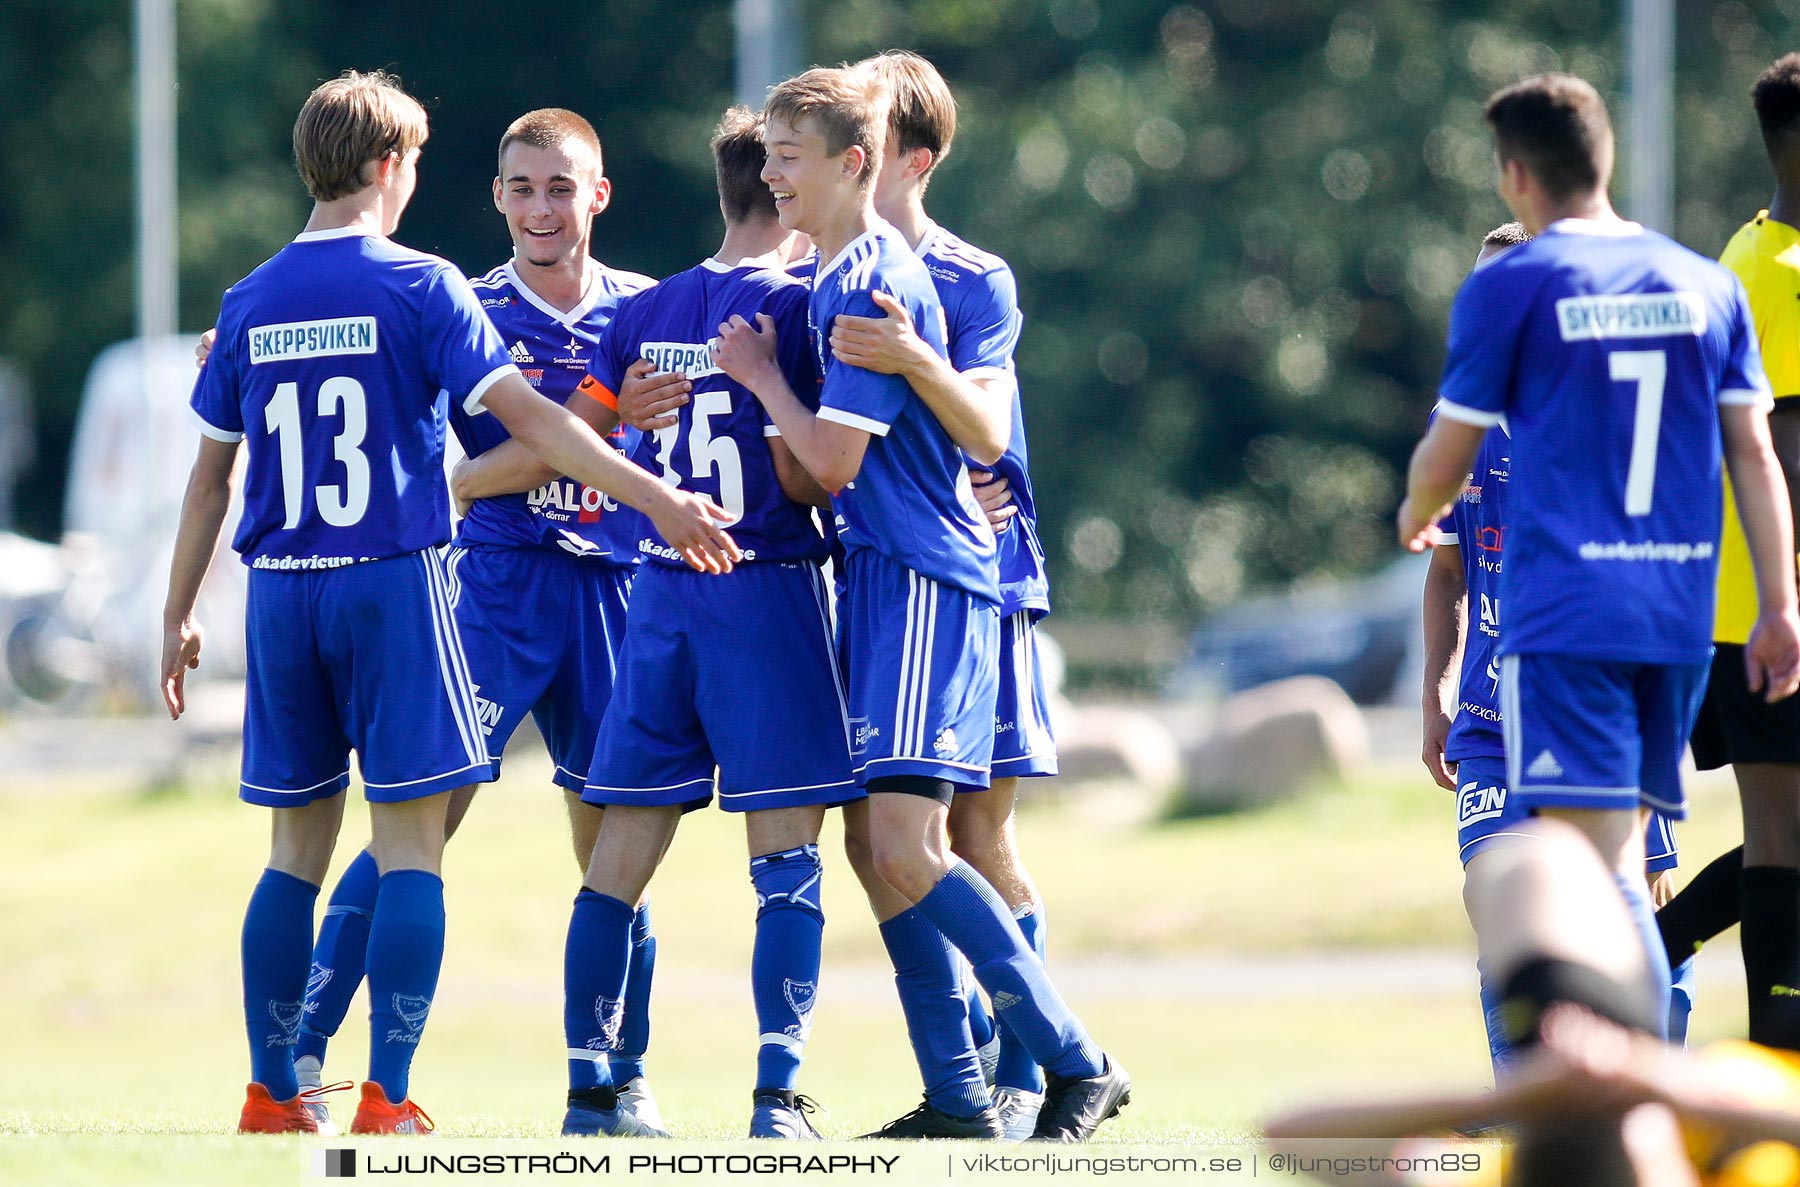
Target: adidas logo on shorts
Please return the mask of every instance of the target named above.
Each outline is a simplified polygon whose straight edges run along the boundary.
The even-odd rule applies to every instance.
[[[1530,778],[1550,779],[1561,778],[1564,773],[1563,769],[1550,751],[1546,749],[1540,753],[1527,768],[1525,774]]]

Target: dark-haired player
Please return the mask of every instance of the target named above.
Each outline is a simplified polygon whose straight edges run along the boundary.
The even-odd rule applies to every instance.
[[[1466,484],[1434,548],[1425,584],[1423,614],[1425,647],[1424,732],[1423,761],[1438,784],[1456,794],[1459,855],[1465,867],[1465,888],[1478,881],[1488,848],[1517,839],[1530,812],[1509,795],[1499,695],[1499,649],[1502,615],[1500,583],[1506,548],[1511,442],[1505,423],[1486,431]],[[1500,1014],[1498,988],[1487,961],[1477,963],[1485,1027],[1496,1078],[1512,1056]],[[1647,825],[1645,870],[1655,897],[1660,879],[1666,884],[1677,861],[1673,825],[1656,812]],[[1691,1003],[1692,963],[1684,961],[1674,980],[1670,1014],[1670,1037],[1684,1037]],[[1476,267],[1531,239],[1521,224],[1511,221],[1485,236]]]
[[[1749,1037],[1756,1042],[1800,1050],[1800,698],[1767,703],[1745,681],[1743,656],[1757,612],[1757,589],[1736,502],[1727,488],[1720,551],[1718,601],[1713,633],[1715,653],[1692,741],[1696,765],[1703,770],[1730,764],[1738,786],[1744,823],[1744,845],[1736,863],[1741,869],[1735,888],[1721,879],[1722,899],[1736,891],[1749,1005]],[[1790,506],[1800,499],[1800,54],[1790,54],[1773,63],[1755,83],[1753,101],[1777,184],[1768,208],[1736,232],[1720,260],[1743,281],[1775,403],[1768,422]]]
[[[1415,552],[1431,545],[1486,431],[1505,418],[1513,445],[1507,560],[1499,585],[1508,616],[1501,640],[1500,688],[1511,796],[1542,814],[1564,817],[1595,842],[1653,953],[1666,1013],[1661,947],[1641,874],[1644,851],[1639,805],[1685,815],[1679,767],[1708,661],[1719,520],[1720,436],[1756,564],[1760,616],[1744,653],[1750,686],[1777,700],[1800,684],[1791,521],[1767,429],[1768,393],[1741,284],[1721,267],[1613,213],[1605,189],[1613,158],[1610,123],[1594,88],[1571,76],[1547,74],[1497,92],[1484,112],[1495,136],[1500,194],[1534,238],[1473,272],[1454,303],[1438,416],[1413,456],[1397,531]]]
[[[446,402],[493,411],[532,451],[648,514],[702,568],[727,571],[736,552],[714,504],[655,482],[523,380],[464,278],[445,262],[388,240],[413,194],[427,115],[388,75],[347,73],[311,93],[294,127],[295,160],[315,205],[302,235],[224,295],[215,347],[192,396],[204,432],[178,529],[166,606],[161,682],[172,717],[183,712],[185,670],[198,666],[202,634],[192,617],[194,600],[217,543],[240,443],[248,447],[243,512],[234,545],[251,569],[246,620],[248,674],[241,798],[275,808],[270,860],[247,908],[242,941],[245,1016],[253,1074],[238,1127],[245,1132],[318,1132],[293,1064],[307,984],[314,902],[341,824],[351,751],[356,751],[370,809],[379,878],[368,941],[372,1036],[369,1071],[353,1132],[420,1133],[431,1124],[408,1096],[409,1067],[432,1005],[445,938],[441,865],[449,794],[491,773],[438,551],[450,533],[442,471]]]

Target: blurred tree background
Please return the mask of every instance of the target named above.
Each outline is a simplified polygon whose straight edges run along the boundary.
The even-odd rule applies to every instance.
[[[1598,84],[1624,128],[1622,2],[1339,0],[811,0],[806,61],[836,62],[895,45],[918,49],[939,64],[961,100],[962,133],[930,196],[939,220],[1014,263],[1028,325],[1019,353],[1035,477],[1061,612],[1186,620],[1259,585],[1366,569],[1386,559],[1400,467],[1428,409],[1441,360],[1445,312],[1484,232],[1507,216],[1494,194],[1480,104],[1491,90],[1528,72],[1568,69]],[[479,273],[507,253],[505,230],[488,199],[494,148],[507,121],[532,106],[567,105],[600,126],[616,197],[596,230],[602,259],[658,275],[691,265],[717,242],[706,134],[730,95],[734,46],[728,3],[627,0],[514,8],[469,0],[180,0],[181,324],[210,325],[221,290],[288,240],[308,208],[287,157],[290,122],[309,87],[347,67],[395,69],[433,111],[420,192],[397,237]],[[38,460],[19,494],[22,529],[53,538],[81,382],[95,353],[133,330],[130,5],[124,0],[12,0],[0,9],[0,169],[0,351],[30,378],[39,432]],[[1800,0],[1695,0],[1678,4],[1677,238],[1711,256],[1771,191],[1748,99],[1751,80],[1774,56],[1800,46]]]

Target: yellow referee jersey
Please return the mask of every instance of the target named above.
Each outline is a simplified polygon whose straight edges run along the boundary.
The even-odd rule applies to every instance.
[[[1769,218],[1766,209],[1735,233],[1721,257],[1721,263],[1738,275],[1746,288],[1766,373],[1778,403],[1800,396],[1800,230]],[[1728,480],[1726,484],[1714,642],[1744,644],[1757,616],[1756,585],[1746,542]]]

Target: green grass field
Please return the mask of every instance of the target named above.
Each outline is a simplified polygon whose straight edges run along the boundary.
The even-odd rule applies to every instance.
[[[1244,1143],[1260,1114],[1293,1097],[1405,1083],[1479,1080],[1486,1071],[1473,979],[1409,977],[1418,949],[1442,953],[1438,969],[1468,951],[1447,797],[1412,769],[1399,766],[1349,787],[1252,814],[1163,824],[1131,823],[1076,794],[1023,815],[1024,848],[1048,900],[1052,965],[1088,1026],[1135,1074],[1135,1102],[1103,1140],[1136,1144]],[[266,852],[267,813],[238,804],[225,784],[143,796],[98,789],[19,788],[0,794],[0,947],[8,965],[0,987],[0,1183],[283,1182],[301,1173],[297,1142],[230,1137],[246,1073],[239,1016],[236,938],[245,897]],[[577,874],[544,763],[522,755],[478,804],[447,856],[449,949],[427,1041],[414,1068],[414,1091],[450,1138],[551,1138],[561,1111],[560,955]],[[740,825],[719,813],[690,816],[653,890],[660,948],[650,1076],[678,1138],[736,1138],[747,1118],[755,1032],[746,978],[753,910]],[[827,825],[826,962],[802,1089],[831,1108],[821,1127],[833,1137],[869,1130],[917,1101],[917,1082],[879,942],[839,851],[835,823]],[[1691,868],[1733,842],[1738,824],[1729,786],[1707,779],[1695,787],[1696,818],[1682,835]],[[1741,1029],[1742,1003],[1702,988],[1698,1037]],[[366,1050],[358,1000],[327,1074],[359,1079]],[[357,811],[339,849],[346,860],[367,829]],[[1361,974],[1334,984],[1339,963]]]

